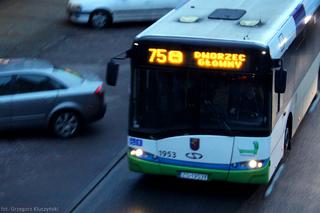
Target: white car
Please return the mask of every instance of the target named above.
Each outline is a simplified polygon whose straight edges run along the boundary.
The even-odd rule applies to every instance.
[[[67,11],[69,20],[76,23],[88,23],[95,28],[102,28],[108,25],[116,22],[139,21],[151,21],[156,20],[174,8],[180,3],[187,1],[185,0],[68,0]]]

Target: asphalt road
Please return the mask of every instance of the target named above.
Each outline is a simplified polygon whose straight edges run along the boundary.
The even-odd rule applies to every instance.
[[[82,192],[122,151],[126,144],[127,131],[128,91],[129,73],[126,64],[119,74],[119,83],[116,88],[108,87],[106,93],[108,107],[106,115],[102,120],[95,123],[82,131],[78,137],[67,140],[58,140],[43,129],[20,130],[0,133],[0,206],[12,208],[54,207],[65,213],[72,206],[74,201]],[[49,60],[59,66],[68,67],[104,78],[106,63],[114,55],[129,48],[133,37],[149,25],[149,23],[115,25],[112,29],[97,31],[85,26],[74,25],[67,22],[65,13],[66,5],[66,0],[0,0],[0,57],[37,57]]]
[[[78,206],[74,211],[78,213],[89,212],[138,212],[144,213],[153,212],[157,213],[166,212],[236,212],[244,213],[251,212],[263,212],[270,213],[281,212],[296,213],[307,212],[318,213],[320,208],[320,167],[317,160],[320,149],[319,139],[320,119],[319,114],[320,110],[320,106],[316,106],[313,111],[308,113],[301,125],[293,140],[293,147],[287,158],[279,168],[276,177],[268,186],[262,186],[248,185],[218,182],[207,182],[187,181],[169,177],[152,176],[129,172],[127,168],[127,160],[125,156],[117,165],[94,189]]]
[[[197,212],[320,212],[320,166],[318,162],[320,127],[320,107],[318,106],[308,113],[301,125],[293,141],[293,149],[281,168],[274,183],[267,187],[216,182],[209,183],[188,181],[167,177],[146,176],[128,171],[124,151],[126,147],[129,74],[128,62],[122,65],[117,87],[108,87],[106,94],[108,109],[106,116],[100,121],[83,130],[78,137],[68,140],[59,140],[50,135],[47,131],[38,129],[0,132],[0,212],[17,212],[22,209],[27,210],[31,208],[35,213],[37,208],[51,208],[51,212],[67,212],[71,210],[80,212]],[[135,35],[147,27],[150,23],[128,23],[115,25],[110,28],[98,31],[85,26],[67,23],[65,12],[66,0],[0,0],[0,57],[37,57],[46,59],[60,66],[72,68],[104,78],[106,62],[114,55],[130,47],[131,42]]]

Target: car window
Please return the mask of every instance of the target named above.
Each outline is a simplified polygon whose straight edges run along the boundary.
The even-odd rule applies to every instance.
[[[10,76],[0,76],[0,95],[8,95],[13,93],[12,88],[12,77]]]
[[[53,73],[54,73],[55,78],[56,77],[67,85],[71,86],[75,86],[83,83],[84,79],[81,74],[73,70],[67,69],[62,69],[56,68]]]
[[[64,85],[57,81],[53,79],[49,78],[48,79],[48,84],[51,84],[53,88],[54,87],[56,89],[65,89],[66,87]]]
[[[30,74],[27,74],[23,75],[18,75],[16,79],[15,88],[16,93],[24,93],[35,92],[52,90],[57,89],[55,85],[52,82],[47,76],[35,75]]]

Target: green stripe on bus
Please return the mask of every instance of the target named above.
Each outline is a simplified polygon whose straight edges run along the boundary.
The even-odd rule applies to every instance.
[[[264,184],[268,183],[269,171],[269,165],[265,166],[264,168],[252,170],[233,170],[229,172],[228,170],[217,170],[211,169],[195,168],[187,167],[156,163],[148,161],[143,160],[135,157],[133,157],[128,154],[128,158],[129,168],[131,171],[149,174],[176,176],[182,171],[184,172],[188,172],[204,174],[208,174],[208,180],[211,181],[216,180],[232,182],[243,183]]]

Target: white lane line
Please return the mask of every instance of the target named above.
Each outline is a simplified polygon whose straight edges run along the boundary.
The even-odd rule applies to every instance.
[[[271,183],[267,189],[265,193],[264,197],[267,197],[272,193],[273,189],[274,186],[276,182],[280,176],[280,175],[284,169],[285,167],[283,163],[279,168],[274,177]]]
[[[309,113],[312,113],[314,111],[320,100],[320,95],[317,96],[317,97],[313,102],[309,110]]]

